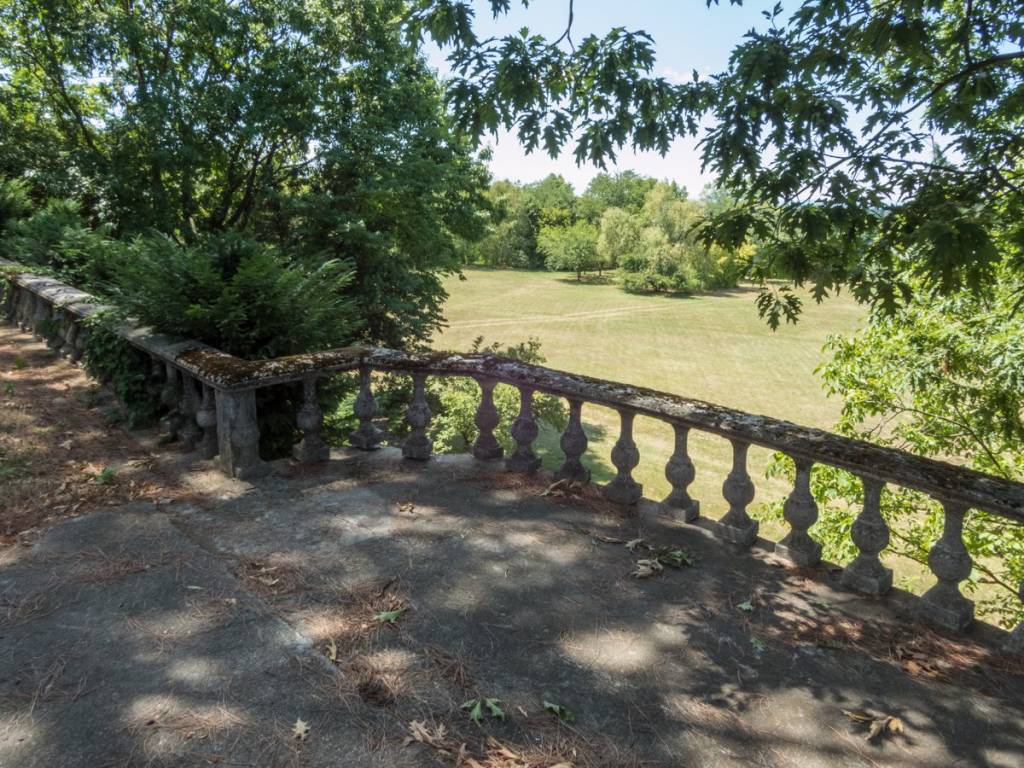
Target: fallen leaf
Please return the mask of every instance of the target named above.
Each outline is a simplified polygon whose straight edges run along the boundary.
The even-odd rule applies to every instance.
[[[337,658],[338,652],[337,646],[333,638],[329,638],[328,644],[326,648],[328,658],[332,662],[337,662]]]
[[[394,624],[401,615],[408,610],[406,607],[401,607],[394,610],[380,612],[374,615],[374,620],[381,623],[385,623]]]
[[[297,719],[292,729],[292,732],[295,739],[302,741],[306,740],[309,735],[310,729],[307,723],[301,719]]]
[[[573,722],[575,719],[575,715],[568,708],[556,703],[548,701],[543,701],[543,705],[545,710],[553,715],[561,721],[568,722]]]
[[[663,571],[663,567],[657,560],[651,559],[641,559],[636,562],[635,570],[630,574],[635,578],[649,578]]]
[[[655,559],[662,565],[678,569],[684,566],[691,566],[695,563],[693,557],[683,549],[677,548],[666,547],[660,549]]]
[[[752,602],[748,600],[741,603],[736,606],[739,610],[746,612],[752,612],[754,609]]]
[[[644,546],[644,541],[641,537],[627,541],[624,546],[631,552],[635,551],[638,547]]]

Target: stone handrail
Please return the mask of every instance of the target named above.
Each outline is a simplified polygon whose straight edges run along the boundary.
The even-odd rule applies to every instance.
[[[734,463],[721,489],[729,508],[721,519],[707,523],[723,540],[745,547],[758,539],[758,525],[747,512],[755,487],[745,465],[750,444],[783,452],[795,461],[795,486],[783,505],[790,531],[774,550],[801,567],[818,564],[822,547],[807,533],[819,515],[810,487],[810,470],[815,463],[851,471],[863,481],[864,505],[850,532],[860,554],[843,571],[841,582],[850,589],[878,596],[892,587],[892,573],[878,558],[889,542],[889,528],[881,514],[881,498],[886,483],[923,492],[944,506],[944,532],[931,550],[928,563],[938,582],[920,600],[920,615],[945,629],[962,630],[973,621],[973,604],[959,589],[973,567],[961,534],[966,513],[973,508],[1024,523],[1024,484],[835,434],[676,395],[560,371],[489,354],[413,354],[373,347],[353,347],[261,361],[245,361],[195,342],[181,342],[127,324],[117,330],[124,339],[153,358],[154,389],[171,415],[167,423],[172,435],[196,446],[232,477],[251,478],[268,471],[260,456],[255,391],[269,386],[303,383],[304,400],[295,420],[303,438],[295,447],[294,458],[307,462],[327,459],[330,451],[320,435],[323,417],[317,404],[317,380],[340,371],[359,371],[360,384],[354,410],[360,424],[350,437],[352,446],[369,451],[381,445],[372,386],[373,371],[412,375],[414,393],[406,414],[410,430],[401,448],[408,459],[429,460],[432,450],[425,387],[428,376],[461,376],[476,379],[481,390],[473,455],[482,460],[502,458],[503,451],[493,432],[499,422],[492,391],[499,382],[520,390],[520,412],[511,429],[517,448],[504,462],[510,471],[535,472],[541,463],[531,447],[539,432],[532,406],[537,391],[567,399],[570,418],[561,440],[565,461],[554,477],[586,483],[591,479],[581,460],[588,446],[580,415],[585,402],[617,410],[622,428],[610,458],[618,474],[600,489],[607,499],[627,507],[639,503],[643,488],[631,476],[641,457],[631,434],[637,414],[669,423],[675,431],[675,449],[664,470],[672,490],[660,506],[688,523],[700,516],[700,504],[687,493],[696,471],[687,449],[690,429],[715,434],[731,441]],[[7,281],[4,310],[9,318],[46,337],[52,346],[78,360],[89,328],[82,321],[105,308],[88,295],[46,277],[14,273],[0,260]],[[1024,624],[1011,634],[1010,647],[1024,651]]]

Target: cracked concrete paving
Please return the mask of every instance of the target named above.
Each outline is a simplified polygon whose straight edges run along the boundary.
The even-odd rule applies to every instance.
[[[411,720],[446,728],[447,739],[486,766],[808,766],[984,766],[1016,768],[1024,764],[1024,678],[1010,674],[1023,666],[993,651],[992,633],[982,626],[964,642],[935,636],[909,622],[906,594],[870,602],[834,588],[834,573],[783,568],[764,551],[734,553],[699,528],[660,517],[652,504],[630,519],[591,499],[553,499],[487,465],[459,456],[411,464],[388,448],[372,454],[339,451],[334,461],[305,470],[280,462],[275,475],[252,484],[224,479],[206,463],[179,454],[168,458],[193,490],[192,501],[127,504],[57,524],[0,568],[0,766],[420,766],[474,764],[420,744],[404,745]],[[641,581],[629,575],[636,557],[619,542],[638,537],[691,552],[695,565]],[[906,735],[872,744],[842,710],[861,708],[901,717]],[[465,700],[499,698],[506,718],[473,726],[461,706]],[[912,676],[889,651],[906,645],[934,656],[933,675]],[[519,764],[487,756],[489,734],[523,758]],[[555,702],[574,712],[573,724],[559,724],[543,706]],[[297,718],[310,724],[310,738],[298,742],[290,730]],[[393,626],[373,617],[397,610]]]

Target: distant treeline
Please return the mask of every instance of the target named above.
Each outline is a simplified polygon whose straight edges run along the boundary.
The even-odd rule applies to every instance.
[[[689,198],[686,189],[673,182],[664,182],[628,171],[616,174],[598,174],[580,196],[563,177],[553,174],[538,182],[523,185],[508,181],[495,181],[487,192],[493,207],[491,229],[483,239],[468,246],[468,263],[508,269],[543,269],[574,272],[578,280],[589,272],[618,269],[625,290],[645,292],[685,292],[731,287],[737,283],[749,254],[743,251],[728,251],[699,243],[694,229],[704,214],[728,203],[720,191],[709,189],[698,199]]]

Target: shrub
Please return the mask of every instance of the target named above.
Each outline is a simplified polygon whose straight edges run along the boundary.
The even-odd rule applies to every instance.
[[[51,271],[63,280],[77,287],[97,293],[104,293],[118,269],[124,250],[120,242],[112,238],[108,227],[92,228],[81,217],[77,203],[73,201],[56,199],[49,201],[30,216],[16,220],[9,224],[0,242],[0,255],[25,265],[43,267]],[[17,209],[17,193],[12,193],[12,209]]]
[[[117,280],[115,300],[135,317],[165,333],[200,340],[226,352],[243,358],[258,359],[321,350],[350,343],[360,330],[352,301],[343,294],[354,277],[350,263],[334,259],[311,266],[290,258],[275,247],[261,244],[236,233],[210,237],[193,246],[182,246],[158,234],[134,239]]]
[[[0,178],[0,234],[16,221],[28,215],[31,210],[31,203],[28,193],[28,185],[21,179],[8,179]]]
[[[116,326],[124,320],[118,313],[105,312],[88,318],[85,322],[89,330],[83,353],[82,362],[87,372],[112,390],[127,411],[127,427],[132,428],[147,426],[156,422],[160,412],[160,404],[151,387],[149,377],[151,359],[116,334]]]

